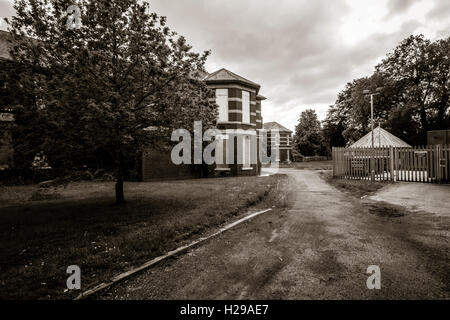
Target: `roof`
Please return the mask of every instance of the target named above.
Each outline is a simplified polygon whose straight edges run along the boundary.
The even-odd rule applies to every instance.
[[[191,77],[194,78],[198,80],[203,80],[208,74],[209,73],[203,70],[198,69],[193,71],[190,74]]]
[[[268,99],[264,96],[259,94],[256,96],[257,101],[258,100],[262,100],[260,101],[266,100]]]
[[[10,55],[9,51],[11,44],[9,41],[11,39],[11,35],[6,31],[0,30],[0,58],[11,60],[12,59]]]
[[[203,79],[203,80],[207,82],[238,82],[245,85],[259,89],[260,85],[256,83],[242,77],[224,68],[221,69],[208,75]]]
[[[263,128],[268,131],[273,130],[277,130],[280,132],[285,132],[292,133],[292,131],[283,126],[276,122],[267,122],[269,123],[264,123]]]
[[[10,51],[13,47],[13,44],[17,42],[13,35],[9,32],[8,31],[0,30],[0,59],[13,60],[12,56],[10,55]],[[37,44],[37,40],[33,38],[29,37],[25,37],[25,40],[28,40],[35,44]]]
[[[374,143],[375,147],[381,147],[379,146],[386,147],[411,147],[411,146],[399,138],[390,133],[379,126],[373,130],[374,134]],[[350,148],[368,147],[372,147],[372,131],[371,131],[359,140],[351,145]]]

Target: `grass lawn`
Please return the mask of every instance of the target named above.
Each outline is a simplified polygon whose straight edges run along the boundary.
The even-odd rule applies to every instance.
[[[35,186],[0,187],[0,250],[2,259],[0,266],[0,299],[67,299],[75,297],[81,292],[66,291],[66,268],[70,265],[80,265],[82,276],[82,289],[87,289],[118,274],[212,231],[217,227],[246,213],[251,206],[252,210],[284,205],[284,197],[280,186],[288,180],[283,175],[266,177],[248,177],[125,184],[125,196],[128,202],[121,206],[114,206],[114,184],[107,182],[81,182],[55,188],[43,193]]]

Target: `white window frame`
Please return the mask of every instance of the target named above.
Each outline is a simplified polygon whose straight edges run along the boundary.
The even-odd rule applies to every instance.
[[[250,123],[250,92],[243,90],[242,91],[242,122],[245,123]]]
[[[225,134],[223,135],[217,136],[218,142],[215,149],[216,165],[216,170],[230,170],[228,165],[226,161],[227,161],[227,154],[228,150],[227,145],[229,137],[229,136]],[[216,160],[219,159],[222,158],[222,163],[220,163]]]
[[[281,145],[281,135],[279,131],[280,130],[273,130],[274,134],[275,135],[270,137],[275,138],[274,145],[278,147]]]
[[[251,145],[251,137],[247,135],[243,137],[243,162],[242,160],[243,165],[243,169],[252,169],[251,162],[251,150],[252,152]]]
[[[228,89],[216,89],[216,103],[219,107],[218,123],[219,122],[227,122],[228,120],[228,112],[229,108],[228,103]]]

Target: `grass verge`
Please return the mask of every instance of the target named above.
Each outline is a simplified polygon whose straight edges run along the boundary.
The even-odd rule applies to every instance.
[[[347,193],[355,197],[360,198],[371,194],[391,183],[389,182],[373,182],[365,180],[355,180],[339,179],[333,178],[331,171],[324,171],[320,173],[321,177],[328,183],[333,186],[339,190]]]
[[[254,206],[261,207],[284,206],[286,201],[279,185],[287,180],[285,176],[247,177],[143,183],[127,183],[125,187],[126,205],[113,207],[113,183],[84,182],[56,188],[49,192],[55,197],[36,197],[36,186],[18,187],[18,191],[11,187],[2,191],[0,202],[0,248],[2,259],[0,266],[0,299],[69,299],[78,295],[79,291],[66,291],[66,270],[69,265],[80,265],[82,276],[82,289],[87,289],[121,272],[126,271],[164,253],[187,243],[223,224],[236,219]]]
[[[380,201],[375,201],[364,199],[390,183],[391,182],[372,182],[365,180],[357,180],[337,179],[333,178],[331,171],[320,172],[321,177],[328,183],[338,189],[353,197],[358,198],[357,202],[364,203],[363,210],[367,211],[370,214],[378,217],[387,218],[400,218],[410,213],[406,208]],[[361,198],[366,200],[361,201]]]

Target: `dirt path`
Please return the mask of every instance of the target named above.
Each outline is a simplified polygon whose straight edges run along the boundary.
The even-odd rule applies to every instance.
[[[289,196],[289,210],[276,209],[241,225],[191,252],[166,262],[132,279],[120,284],[104,294],[101,298],[130,299],[340,299],[348,298],[361,299],[393,298],[450,298],[449,239],[450,222],[448,217],[439,217],[423,213],[408,214],[402,217],[383,217],[370,214],[367,205],[374,203],[362,202],[338,191],[324,182],[315,171],[286,169],[282,171],[290,175]],[[368,290],[366,286],[366,270],[369,265],[378,265],[381,269],[381,290]]]

